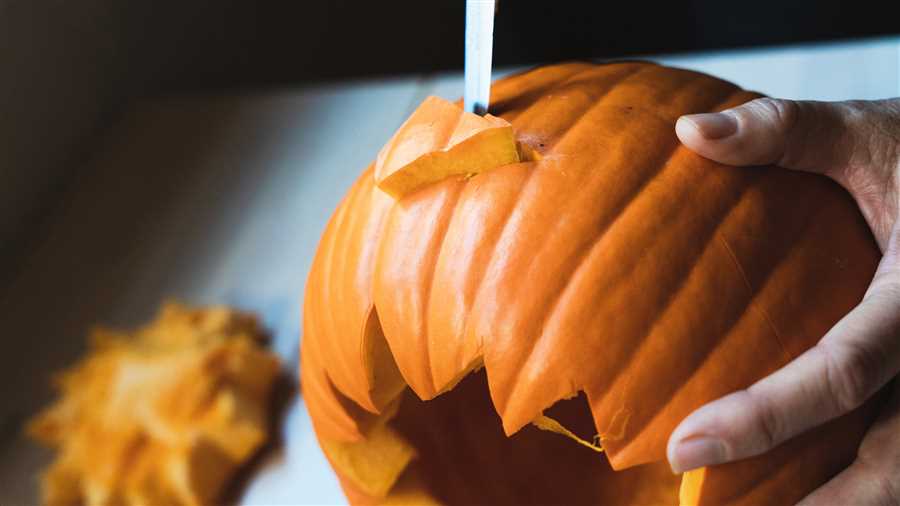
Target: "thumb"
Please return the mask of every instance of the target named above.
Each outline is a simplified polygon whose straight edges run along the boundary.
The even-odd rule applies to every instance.
[[[823,102],[760,98],[721,112],[683,116],[676,122],[676,134],[684,145],[702,156],[724,164],[737,166],[774,164],[785,168],[820,173],[833,179],[847,189],[857,202],[879,245],[884,249],[900,213],[900,99],[868,101]]]
[[[851,102],[839,102],[796,101],[768,98],[759,98],[723,112],[683,116],[676,122],[676,133],[683,144],[700,155],[725,164],[737,166],[774,164],[786,168],[816,172],[836,177],[835,172],[847,166],[854,153],[856,144],[847,122],[855,110]]]

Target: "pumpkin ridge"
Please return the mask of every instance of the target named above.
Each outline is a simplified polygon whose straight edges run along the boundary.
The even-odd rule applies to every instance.
[[[366,369],[366,357],[359,354],[368,315],[373,307],[370,296],[363,293],[368,282],[363,276],[374,267],[372,237],[379,235],[389,207],[393,205],[393,200],[374,192],[371,163],[356,180],[338,206],[325,228],[320,247],[313,259],[306,287],[306,296],[303,313],[305,335],[301,347],[316,347],[315,369],[322,369],[315,376],[326,375],[336,389],[369,412],[379,412]],[[343,440],[359,439],[359,435],[354,422],[346,420],[348,416],[332,397],[325,389],[317,393],[331,409],[329,417],[344,420],[341,424],[323,424],[324,431],[332,437]],[[355,214],[360,221],[349,230],[347,221],[338,224],[338,215],[348,212]],[[355,268],[344,272],[337,269],[341,261]],[[350,366],[352,370],[349,376],[342,364]],[[301,368],[301,376],[312,373]]]
[[[629,207],[639,196],[647,186],[659,179],[668,167],[672,166],[674,158],[673,155],[680,147],[680,143],[675,143],[672,150],[668,151],[665,155],[666,162],[660,168],[657,172],[647,178],[639,187],[631,197],[621,205],[617,207],[613,213],[613,219],[593,241],[592,248],[595,248],[602,239],[616,224],[621,222],[621,218],[626,214]],[[724,98],[717,99],[716,104],[711,107],[717,107],[733,98],[736,93],[734,90],[729,90]],[[574,277],[581,265],[579,265],[570,277]],[[653,114],[661,119],[668,122],[669,121],[659,115]],[[705,177],[702,181],[708,180]],[[661,311],[665,311],[664,307]]]
[[[788,259],[793,252],[794,255],[811,236],[816,227],[822,227],[824,222],[817,220],[815,211],[807,213],[799,227],[798,237],[795,241],[795,247],[787,252],[783,260]],[[786,358],[785,357],[784,365],[800,356],[801,352],[792,352],[787,345],[782,334],[778,330],[771,316],[763,307],[757,308],[770,326],[775,337],[782,349]],[[770,282],[771,274],[775,272],[777,268],[782,266],[778,264],[771,270],[769,275],[764,280],[765,283]],[[735,264],[740,264],[736,256],[733,249],[730,249],[731,254],[734,255]],[[809,193],[809,189],[805,188],[801,190],[804,194]],[[816,341],[820,337],[816,335]]]
[[[578,258],[573,262],[569,274],[565,275],[566,281],[561,286],[557,295],[549,305],[540,325],[542,333],[548,319],[550,319],[555,311],[564,292],[571,282],[576,273],[580,270],[593,249],[600,243],[607,234],[621,219],[636,200],[643,194],[644,190],[664,172],[670,165],[671,155],[679,146],[676,142],[671,148],[659,154],[658,158],[666,160],[666,163],[652,164],[658,168],[651,173],[632,190],[626,198],[616,205],[598,225],[596,235],[583,241],[584,246],[579,248],[579,252],[573,256]],[[572,198],[573,204],[586,193],[590,185],[585,183]]]
[[[347,378],[359,378],[355,371],[361,363],[364,367],[366,360],[360,353],[365,345],[365,339],[359,339],[359,348],[348,353],[341,352],[337,354],[336,360],[338,367],[342,369],[342,374]],[[357,225],[363,217],[362,213],[352,212],[350,218],[342,223],[335,232],[340,236],[344,235],[349,231],[357,230]],[[378,410],[367,394],[358,399],[356,395],[351,395],[353,391],[345,392],[343,388],[338,388],[343,394],[353,399],[369,412],[377,412]],[[338,252],[338,272],[347,272],[347,266],[351,252],[349,248],[341,248]],[[365,192],[363,187],[355,192],[354,202],[348,202],[347,209],[353,209],[363,200],[372,198],[371,192]],[[361,322],[361,328],[357,331],[359,335],[363,335],[367,319],[363,318]],[[363,391],[368,390],[366,375],[362,375]],[[342,308],[349,305],[344,299],[338,302]],[[350,364],[352,358],[357,364]],[[331,378],[336,387],[338,383]],[[335,311],[327,311],[333,315]]]
[[[323,245],[322,254],[324,269],[324,273],[322,277],[322,281],[325,285],[324,291],[330,290],[330,283],[334,278],[332,257],[339,237],[336,232],[340,224],[346,217],[348,207],[343,204],[351,202],[356,194],[356,185],[355,183],[350,192],[339,204],[337,212],[334,217],[333,226],[330,223],[326,230],[327,238],[327,242]],[[335,328],[334,314],[326,309],[325,311],[315,310],[316,319],[322,318],[318,326],[324,327],[330,330]],[[332,346],[337,347],[339,344],[332,342],[326,342],[321,345],[327,347]],[[334,356],[335,352],[332,352],[328,354]],[[331,341],[326,339],[322,341]]]
[[[359,353],[364,353],[359,356],[364,368],[362,394],[373,406],[378,414],[382,411],[376,396],[378,392],[376,373],[381,372],[383,382],[386,376],[393,382],[399,378],[405,386],[405,382],[397,367],[396,360],[387,343],[375,305],[372,291],[378,240],[381,235],[389,213],[394,204],[393,199],[385,193],[379,191],[375,185],[373,168],[368,179],[368,222],[375,224],[366,228],[367,234],[362,238],[363,244],[355,258],[366,260],[365,277],[360,279],[361,269],[357,266],[357,275],[352,282],[359,292],[366,292],[364,315],[359,322],[360,328],[354,330],[361,336]],[[380,356],[383,360],[385,352],[389,356],[390,365],[378,360]]]
[[[687,376],[679,379],[675,382],[670,382],[669,394],[666,402],[660,403],[664,406],[671,406],[671,400],[692,380],[704,372],[703,365],[708,363],[716,348],[720,347],[725,340],[734,335],[733,329],[739,325],[743,314],[733,319],[723,338],[714,346],[704,348],[704,353],[699,365],[691,370]],[[630,447],[640,442],[642,438],[657,420],[672,417],[663,409],[659,409],[641,424],[630,423],[630,427],[635,430],[633,435],[625,445],[617,449],[616,455],[618,456],[617,462],[627,456]],[[628,466],[644,464],[644,461],[629,462]],[[603,439],[613,445],[616,440]],[[614,468],[619,469],[614,462]],[[633,415],[629,420],[634,419]],[[660,458],[665,457],[660,454]]]
[[[637,102],[629,101],[628,106],[637,109],[646,110],[672,125],[672,130],[674,134],[674,126],[680,116],[685,114],[715,111],[716,106],[728,101],[740,88],[733,84],[713,78],[703,73],[680,69],[670,69],[656,65],[652,70],[652,74],[640,83],[635,83],[638,87],[647,85],[647,82],[669,81],[669,86],[659,89],[638,90],[644,99]],[[653,109],[646,107],[648,103],[656,104]],[[620,88],[619,92],[629,95],[635,92],[627,93]]]
[[[328,377],[338,391],[354,401],[367,411],[377,413],[378,409],[371,397],[367,374],[360,375],[355,372],[361,364],[364,368],[367,360],[359,353],[365,345],[364,332],[368,320],[364,316],[359,323],[359,329],[353,329],[354,335],[360,336],[358,346],[353,349],[342,347],[338,339],[325,339],[330,345],[326,354]],[[369,216],[358,212],[350,212],[361,206],[370,208],[375,189],[373,177],[364,177],[354,187],[346,203],[341,202],[341,209],[346,209],[352,216],[337,223],[333,233],[333,237],[343,237],[356,230],[360,221]],[[325,278],[330,286],[334,281],[333,272],[341,273],[348,272],[347,268],[352,252],[350,248],[340,248],[332,247],[328,254],[329,260]],[[328,315],[330,334],[340,334],[340,326],[335,319],[337,312],[327,307],[324,312]],[[337,304],[341,307],[354,306],[354,302],[346,299],[348,294],[342,290],[329,290],[338,296]],[[366,199],[370,204],[366,207]],[[366,171],[372,171],[370,166]]]
[[[674,142],[672,149],[663,154],[666,163],[660,164],[659,169],[652,174],[636,188],[629,198],[616,206],[611,214],[611,219],[606,225],[603,230],[594,241],[593,247],[599,247],[599,243],[611,232],[617,227],[621,226],[625,218],[629,215],[629,211],[644,193],[644,190],[662,176],[668,168],[672,166],[673,154],[680,149],[680,144]],[[631,268],[626,272],[622,273],[619,278],[629,275],[638,265],[637,256],[631,258],[630,264]],[[712,180],[711,174],[704,174],[703,178],[698,182],[697,187],[700,187],[702,183]],[[650,243],[655,244],[655,241]]]
[[[752,285],[743,267],[740,263],[733,249],[729,243],[723,232],[719,232],[718,235],[724,249],[734,265],[745,285],[749,293],[754,294],[758,292]],[[748,304],[748,308],[758,312],[769,327],[775,339],[785,356],[790,360],[794,358],[788,351],[784,343],[781,335],[768,313],[764,308],[756,306],[752,302]]]
[[[519,97],[528,97],[522,101],[524,102],[522,110],[512,116],[508,121],[512,123],[533,109],[547,93],[556,91],[565,84],[576,78],[591,72],[596,72],[599,66],[593,65],[587,65],[587,66],[559,79],[551,81],[526,93],[521,93]],[[503,109],[510,106],[501,99],[492,106],[496,108],[498,114],[504,114]],[[539,67],[534,69],[529,70],[522,74],[523,77],[535,72],[547,69]]]
[[[526,369],[530,369],[535,350],[539,347],[539,341],[544,341],[547,322],[552,319],[577,273],[581,270],[592,252],[616,223],[620,222],[620,218],[625,215],[631,204],[643,194],[643,190],[669,166],[673,154],[679,147],[678,142],[673,142],[671,148],[660,153],[647,163],[655,167],[654,172],[648,175],[636,184],[635,188],[600,219],[600,223],[596,223],[596,236],[584,238],[572,262],[565,262],[572,267],[567,269],[567,274],[559,276],[563,279],[558,289],[553,290],[554,295],[544,311],[535,338],[530,341],[530,348],[513,382],[513,390],[507,395],[504,412],[508,412],[519,395],[519,389],[526,386],[521,376]],[[579,187],[578,191],[570,201],[573,207],[580,207],[579,196],[595,193],[589,190],[593,185],[586,183]],[[566,396],[553,400],[539,411],[546,409]],[[509,433],[514,433],[529,422],[524,422]],[[583,389],[573,384],[573,390],[568,395]],[[594,185],[601,185],[605,182],[602,177]],[[561,213],[556,223],[560,222],[565,213]],[[573,378],[576,383],[580,379]],[[549,248],[549,242],[544,245]],[[658,162],[665,159],[665,163]],[[534,261],[529,264],[530,269]]]
[[[635,340],[636,346],[630,347],[618,361],[625,364],[630,364],[638,361],[642,351],[653,347],[656,343],[656,332],[660,324],[685,296],[684,291],[689,285],[690,280],[698,270],[710,263],[709,256],[715,256],[714,249],[717,235],[728,219],[739,207],[751,185],[747,184],[734,196],[719,204],[719,218],[713,221],[714,225],[702,237],[702,246],[697,247],[696,255],[685,261],[683,266],[678,267],[677,281],[669,287],[664,301],[644,328],[641,339]],[[618,385],[619,378],[627,371],[627,367],[618,368],[603,382],[606,386],[607,393],[599,394],[595,391],[589,396],[592,406],[599,405],[596,409],[601,410],[605,407],[607,395],[614,391],[624,391],[628,389]],[[624,436],[630,444],[639,438],[644,427],[635,416],[636,412],[632,410],[628,420],[630,429],[635,429],[635,423],[639,424],[631,437],[625,432]],[[619,450],[616,446],[617,438],[608,442],[611,458],[617,456]],[[677,391],[676,381],[670,381],[658,388],[664,389],[671,384],[673,396]],[[719,343],[713,342],[703,350],[703,355],[707,356]],[[703,181],[715,182],[714,174],[710,173]],[[597,430],[603,435],[606,431],[598,424]],[[669,405],[668,401],[659,401],[660,406]],[[637,267],[638,261],[631,265]],[[739,313],[734,323],[740,318]],[[704,191],[704,187],[697,190]]]
[[[469,326],[470,318],[474,306],[479,299],[484,288],[484,279],[495,256],[496,250],[502,239],[506,234],[512,218],[516,211],[522,203],[521,196],[533,183],[535,179],[533,176],[537,171],[532,167],[527,172],[525,179],[519,187],[517,191],[517,195],[512,201],[512,205],[508,206],[508,212],[506,212],[496,239],[490,246],[490,252],[486,255],[486,260],[480,268],[480,271],[472,299],[466,310],[465,315],[466,322],[463,326],[463,335],[470,335]],[[476,336],[483,351],[483,336]],[[539,163],[537,162],[524,162],[527,163]]]
[[[650,320],[643,334],[644,338],[637,342],[645,342],[666,312],[671,310],[671,305],[679,300],[683,287],[693,271],[707,263],[703,258],[709,248],[715,233],[724,223],[728,214],[734,210],[745,196],[749,186],[745,186],[741,192],[726,199],[720,199],[719,203],[715,205],[721,217],[715,220],[711,220],[707,232],[702,235],[706,237],[703,246],[696,248],[696,253],[693,258],[683,260],[674,281],[667,289],[668,295],[656,312],[654,319]],[[694,191],[702,193],[714,193],[718,179],[715,172],[702,170],[700,175],[701,179],[690,188],[682,191]],[[619,273],[618,278],[629,278],[631,272],[640,265],[642,259],[629,257],[631,269]],[[668,163],[679,165],[685,164],[676,155]],[[616,381],[614,376],[601,382],[606,385],[613,385]],[[616,361],[627,362],[632,355],[619,357]],[[661,224],[660,228],[664,229],[675,225],[678,221],[673,221],[672,225]],[[640,246],[644,248],[651,248],[650,244],[657,244],[655,238],[651,243]],[[677,220],[679,215],[673,213],[673,220]],[[681,156],[693,156],[685,151]],[[619,213],[620,218],[625,219],[625,213]],[[596,389],[599,385],[593,384],[591,389]],[[616,374],[623,372],[617,369]],[[609,388],[617,390],[614,386]],[[620,282],[615,284],[620,287]]]
[[[335,281],[335,272],[340,273],[345,272],[347,257],[347,248],[337,248],[338,238],[345,236],[348,229],[346,225],[351,221],[355,223],[360,213],[351,212],[359,205],[364,193],[364,181],[354,185],[346,201],[339,204],[340,211],[331,235],[334,239],[330,241],[329,247],[326,251],[326,258],[331,259],[327,263],[324,279],[328,286]],[[330,363],[330,369],[337,369],[333,371],[328,371],[329,378],[336,386],[340,383],[337,389],[348,395],[344,390],[349,387],[342,381],[337,384],[332,376],[337,375],[343,378],[353,377],[352,367],[346,361],[339,340],[325,339],[326,350],[320,350],[320,354],[324,353],[326,361]],[[334,332],[339,326],[336,320],[336,312],[326,308],[324,312],[327,323],[327,328]],[[324,311],[316,311],[321,315]]]
[[[482,176],[465,181],[457,208],[448,226],[447,233],[451,238],[470,233],[468,240],[449,240],[436,258],[434,275],[438,293],[431,296],[444,303],[429,306],[429,326],[441,330],[442,336],[439,358],[433,353],[431,359],[436,388],[440,391],[457,380],[461,371],[468,370],[474,361],[483,361],[484,334],[479,334],[471,324],[473,309],[483,287],[488,265],[499,245],[498,237],[506,230],[523,188],[529,188],[529,181],[535,172],[533,163],[525,162],[497,168],[492,175]],[[504,181],[502,194],[485,203],[482,199],[484,195],[492,195],[498,187],[498,181]],[[465,258],[465,268],[460,273],[459,264]]]
[[[620,219],[635,200],[643,193],[644,189],[654,182],[663,174],[666,169],[671,167],[674,152],[680,147],[680,143],[675,142],[671,148],[658,156],[666,162],[658,165],[660,169],[655,172],[647,175],[645,180],[640,183],[629,197],[616,207],[610,213],[611,220],[599,224],[600,229],[595,236],[585,241],[586,246],[571,270],[570,274],[566,276],[567,281],[562,286],[559,294],[550,305],[543,318],[540,326],[542,333],[547,320],[551,318],[557,307],[564,291],[569,285],[572,279],[581,268],[590,252],[603,238],[610,229],[620,222]],[[573,203],[584,193],[589,185],[585,184],[572,199]],[[717,105],[733,97],[733,91],[729,90],[725,97],[717,99]],[[599,106],[602,98],[606,93],[597,98],[598,102],[583,115],[579,117],[578,121],[585,117],[594,107]],[[637,108],[647,112],[665,122],[669,122],[669,120],[660,115],[642,108]],[[645,69],[655,67],[649,66],[640,68],[637,72],[631,73],[627,77],[634,75]],[[627,78],[617,82],[620,84],[628,79]]]
[[[639,424],[635,434],[626,445],[619,449],[617,454],[621,460],[628,454],[628,447],[639,442],[642,435],[652,428],[656,421],[673,418],[668,409],[675,405],[672,401],[685,387],[693,379],[706,372],[705,367],[709,362],[717,349],[725,348],[731,344],[731,339],[736,339],[738,335],[735,331],[745,318],[750,318],[750,312],[738,312],[731,318],[727,328],[717,332],[723,336],[711,346],[704,347],[704,357],[690,372],[686,377],[678,378],[660,387],[665,389],[672,385],[665,401],[660,403],[664,408],[656,411],[642,423],[640,419],[636,420]],[[794,249],[788,246],[780,249],[782,252],[774,262],[768,267],[766,277],[767,279],[776,272],[787,264]],[[754,306],[764,291],[764,287],[759,287],[749,292],[749,297],[746,303],[741,305],[749,308]],[[789,359],[785,354],[774,366],[773,370],[779,368],[788,363]],[[775,339],[779,349],[783,349],[783,344]],[[650,343],[652,339],[646,338],[642,343]],[[635,353],[634,360],[638,359],[639,355]],[[723,225],[725,220],[720,220]],[[709,244],[715,244],[714,240]]]
[[[555,139],[552,145],[545,149],[547,152],[551,152],[564,141],[567,135],[576,130],[591,113],[593,111],[603,105],[603,100],[618,86],[633,78],[653,66],[640,66],[632,69],[628,72],[624,72],[615,79],[610,82],[603,84],[607,87],[596,96],[591,97],[593,103],[584,110],[568,124],[563,131],[554,133]],[[554,88],[554,92],[566,86],[566,82]]]
[[[795,247],[787,252],[784,260],[786,260],[793,254],[797,254],[803,244],[809,237],[817,226],[822,226],[822,222],[816,219],[815,213],[809,213],[801,226],[801,232],[799,232]],[[778,331],[770,315],[761,306],[759,309],[771,327],[774,334],[784,352],[786,358],[784,364],[786,364],[799,356],[801,353],[797,353],[791,352],[784,341],[782,335]],[[763,281],[767,284],[771,281],[771,273]],[[775,266],[771,272],[774,273],[781,264]],[[821,337],[816,335],[816,340]]]
[[[727,83],[731,88],[723,88],[722,92],[715,95],[709,94],[710,100],[695,105],[696,112],[713,112],[730,107],[730,103],[736,96],[747,92],[730,83]],[[705,74],[692,72],[692,80],[684,82],[681,86],[669,90],[667,95],[670,99],[678,95],[679,92],[690,89],[699,82],[702,82],[710,78]],[[674,133],[675,124],[677,120],[660,113],[659,111],[647,107],[641,104],[629,105],[633,110],[643,112],[656,117],[672,125],[672,132]],[[746,102],[741,99],[740,103]]]
[[[407,384],[422,400],[433,397],[431,361],[423,348],[430,346],[427,334],[422,330],[430,297],[430,283],[434,276],[434,258],[443,239],[451,211],[445,203],[457,198],[457,194],[465,185],[462,179],[452,178],[423,188],[406,196],[392,208],[384,233],[378,240],[378,251],[372,286],[373,296],[381,325],[393,356]]]
[[[434,397],[440,389],[435,383],[431,355],[432,337],[430,333],[428,324],[429,316],[429,309],[432,303],[432,297],[434,278],[438,260],[446,242],[447,232],[450,224],[457,211],[461,196],[467,183],[464,183],[454,186],[454,192],[450,201],[446,202],[440,216],[440,230],[435,233],[439,238],[436,245],[433,249],[434,254],[428,263],[429,267],[428,280],[425,284],[426,290],[422,298],[425,303],[422,309],[422,335],[425,340],[423,351],[424,355],[423,360],[427,367],[428,378],[430,385],[429,398]],[[449,214],[444,211],[450,209]]]
[[[344,219],[346,206],[344,204],[352,198],[353,194],[347,194],[339,204],[336,212],[328,224],[319,250],[313,261],[313,266],[320,265],[324,274],[323,278],[326,282],[331,278],[331,254],[338,237],[332,232],[339,221]],[[317,308],[308,307],[304,312],[305,318],[309,318],[312,329],[321,330],[321,327],[334,325],[329,311],[321,311]],[[303,383],[309,383],[311,388],[322,398],[327,399],[324,405],[329,408],[334,408],[332,400],[323,389],[321,382],[323,378],[327,379],[328,372],[323,363],[320,374]],[[310,362],[321,362],[319,346],[318,341],[327,341],[327,339],[304,339],[307,343],[303,346],[308,350],[304,353],[309,357]],[[309,304],[317,305],[321,303],[318,297],[307,299]],[[355,432],[356,427],[349,428],[341,427],[349,432]],[[324,312],[327,322],[319,321]],[[354,193],[357,186],[355,183],[350,191]],[[329,416],[332,421],[342,417]],[[328,409],[328,413],[334,414],[333,409]],[[319,271],[316,269],[311,269],[314,273]]]
[[[584,80],[585,76],[593,76],[593,80],[602,82],[603,77],[611,79],[609,86],[599,92],[592,104],[610,92],[618,83],[627,79],[631,76],[646,69],[653,65],[637,65],[621,69],[599,66],[587,68],[555,83],[552,87],[548,88],[542,96],[530,103],[519,113],[514,116],[512,123],[516,132],[528,132],[533,123],[545,120],[542,114],[535,115],[534,111],[544,103],[542,99],[563,92],[577,80]],[[586,107],[576,118],[572,118],[568,123],[564,125],[562,131],[552,133],[549,137],[555,139],[557,144],[562,132],[570,130],[581,116],[587,112]],[[547,146],[538,151],[542,154],[552,152],[552,146]]]
[[[515,392],[517,388],[526,389],[520,380],[530,364],[526,361],[522,361],[522,368],[517,369],[517,380],[504,380],[503,383],[512,385],[514,392],[510,393],[502,393],[498,399],[502,402],[496,402],[504,419],[504,428],[511,434],[515,432],[520,428],[530,422],[533,417],[524,415],[516,418],[514,423],[509,420],[510,413],[516,411],[509,406],[521,402],[526,402],[525,395]],[[615,210],[620,209],[633,199],[643,194],[640,190],[652,181],[654,177],[645,175],[637,178],[628,184],[635,186],[627,194],[617,197],[617,202],[611,206],[612,211],[607,212],[611,218],[603,218],[608,223],[612,221],[612,217],[619,216],[620,212]],[[670,148],[663,152],[649,154],[646,160],[642,160],[641,164],[651,168],[656,174],[660,171],[665,160],[666,164],[671,159],[671,155],[678,147],[677,141],[672,134]],[[533,355],[533,348],[539,345],[535,340],[528,343],[521,343],[525,346],[531,346],[532,348],[528,355]],[[550,398],[549,394],[545,407],[553,404],[559,397]],[[559,395],[566,395],[578,390],[577,385],[573,385],[572,389]],[[660,125],[670,125],[668,121],[659,120]],[[588,170],[589,174],[594,173],[598,174],[604,172]],[[537,416],[537,409],[532,415]],[[601,180],[594,184],[602,184]]]
[[[615,102],[609,105],[609,95],[615,95],[628,87],[627,85],[638,77],[645,79],[653,78],[641,74],[667,71],[667,69],[654,64],[639,65],[611,80],[605,80],[606,74],[599,74],[592,80],[582,79],[596,85],[609,86],[598,95],[592,97],[591,105],[580,113],[579,117],[565,131],[554,133],[558,138],[554,147],[560,144],[569,130],[576,130],[577,123],[585,116],[595,113],[594,109],[600,109],[607,107],[640,111],[672,125],[674,130],[674,124],[677,119],[660,112],[658,107],[654,108],[646,107],[643,103],[630,100],[625,104]],[[709,81],[709,76],[695,72],[683,71],[688,74],[685,80],[674,87],[666,89],[652,100],[658,105],[668,105],[673,106],[677,102],[676,97],[686,90],[690,91],[698,83]],[[728,88],[722,88],[715,93],[710,92],[707,96],[714,98],[708,103],[702,102],[694,105],[698,112],[706,112],[732,97],[735,92],[741,90],[728,82]],[[559,92],[571,87],[577,90],[582,88],[588,83],[578,82],[584,75],[578,75],[562,83],[551,91]],[[604,67],[600,65],[594,72]]]
[[[357,422],[347,413],[343,409],[338,400],[325,391],[322,383],[328,381],[326,369],[319,362],[316,351],[312,349],[312,344],[301,344],[301,357],[309,357],[301,360],[301,380],[307,405],[310,412],[314,427],[318,433],[324,429],[318,425],[324,420],[315,414],[321,412],[327,422],[329,437],[339,440],[358,441],[363,437]],[[316,398],[322,401],[317,403]],[[305,337],[304,342],[309,342]]]

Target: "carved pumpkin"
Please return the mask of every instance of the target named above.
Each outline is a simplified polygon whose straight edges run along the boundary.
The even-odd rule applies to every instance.
[[[541,68],[499,81],[493,88],[491,113],[512,124],[516,140],[534,153],[526,161],[498,166],[472,176],[452,175],[393,197],[377,188],[373,168],[366,170],[345,197],[324,232],[306,287],[301,372],[303,394],[321,444],[353,503],[522,504],[677,504],[721,504],[792,503],[848,465],[874,412],[872,404],[754,459],[673,476],[665,461],[665,444],[672,430],[691,410],[773,372],[811,346],[861,298],[881,255],[849,195],[822,177],[770,168],[729,168],[699,157],[678,144],[673,123],[682,114],[725,109],[759,96],[703,74],[643,63],[606,64],[568,64]],[[597,453],[540,427],[588,440],[596,433],[606,455]]]

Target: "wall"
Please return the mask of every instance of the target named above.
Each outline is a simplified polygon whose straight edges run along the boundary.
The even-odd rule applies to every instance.
[[[38,226],[61,189],[80,176],[75,168],[90,151],[90,138],[114,120],[122,105],[140,95],[244,87],[293,87],[311,80],[338,79],[379,74],[418,73],[462,68],[464,0],[404,0],[378,1],[348,0],[274,0],[259,2],[244,0],[0,0],[0,266],[17,265],[11,253],[27,254],[30,230]],[[758,0],[749,10],[718,0],[681,0],[661,3],[500,0],[496,25],[495,65],[526,65],[571,58],[591,58],[803,41],[898,32],[887,2],[875,0]]]

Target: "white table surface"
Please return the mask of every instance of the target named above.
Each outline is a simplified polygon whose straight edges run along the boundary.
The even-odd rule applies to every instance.
[[[21,438],[21,422],[48,400],[47,373],[69,364],[83,349],[86,328],[98,322],[122,326],[148,321],[163,298],[173,296],[196,304],[227,303],[259,312],[274,334],[273,346],[291,371],[296,370],[302,288],[320,233],[343,193],[404,118],[429,93],[457,99],[463,92],[460,72],[350,82],[241,95],[199,96],[146,100],[135,104],[97,145],[79,171],[79,179],[57,206],[37,245],[22,264],[11,266],[0,292],[0,312],[5,350],[0,357],[0,383],[3,387],[0,428],[0,504],[38,504],[36,474],[52,455]],[[656,61],[712,73],[750,89],[788,98],[829,100],[886,98],[900,94],[900,37],[846,43],[658,57]],[[268,457],[243,493],[243,504],[333,504],[345,502],[336,481],[314,439],[301,398],[289,408],[283,426],[285,445]]]

